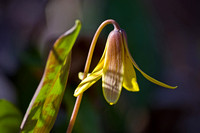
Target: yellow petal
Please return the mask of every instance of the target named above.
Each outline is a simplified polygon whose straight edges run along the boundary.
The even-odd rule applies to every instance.
[[[161,82],[151,77],[142,71],[138,66],[132,57],[128,49],[126,35],[124,31],[122,32],[123,34],[123,38],[124,42],[125,50],[128,55],[128,56],[136,69],[147,79],[153,83],[157,84],[158,85],[166,88],[173,89],[177,88],[177,86],[171,86]]]
[[[77,97],[77,96],[85,91],[97,81],[101,78],[103,71],[103,69],[101,69],[101,70],[94,73],[92,73],[83,80],[81,82],[76,89],[74,93],[74,96]]]
[[[79,72],[78,74],[78,78],[81,80],[85,79],[84,78],[84,73],[83,72]],[[89,76],[91,74],[89,73],[86,75]]]
[[[113,30],[109,35],[107,41],[107,48],[105,57],[105,61],[103,69],[102,81],[103,93],[105,98],[107,102],[111,105],[115,104],[118,100],[121,92],[122,86],[123,76],[124,70],[123,65],[124,53],[122,37],[121,32],[117,30]]]
[[[76,97],[80,94],[82,93],[95,83],[97,81],[101,78],[103,72],[103,68],[105,56],[105,51],[101,58],[99,62],[95,68],[94,69],[92,73],[87,75],[87,76],[84,80],[83,78],[83,74],[85,73],[80,74],[82,73],[79,73],[79,78],[83,79],[76,89],[74,93],[75,98]]]
[[[105,55],[107,47],[105,47],[105,49],[101,58],[99,62],[95,68],[94,69],[92,73],[99,71],[102,69],[103,69],[105,59]]]
[[[125,50],[124,53],[124,73],[123,86],[126,90],[135,92],[139,91],[139,87],[137,82],[136,75],[134,68],[130,59],[129,58],[127,53],[126,52]]]
[[[76,89],[74,93],[74,96],[77,97],[77,96],[85,91],[97,81],[101,78],[103,72],[103,68],[105,57],[105,52],[107,48],[106,46],[103,53],[103,54],[99,62],[92,72],[92,73],[86,75],[88,76],[84,79],[83,79],[84,73],[80,72],[79,72],[78,76],[80,80],[81,79],[82,81],[81,82]]]

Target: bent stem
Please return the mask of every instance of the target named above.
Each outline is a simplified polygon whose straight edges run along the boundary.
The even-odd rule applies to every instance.
[[[111,19],[107,19],[109,20],[104,21],[98,28],[94,36],[91,44],[90,47],[86,62],[84,72],[83,79],[86,78],[87,75],[90,67],[91,62],[94,49],[96,45],[97,40],[102,30],[105,26],[109,24],[113,24],[114,28],[116,29],[120,29],[120,28],[117,22]],[[68,127],[68,128],[66,133],[71,133],[72,130],[77,116],[78,112],[81,102],[83,95],[83,93],[79,95],[76,100],[73,111],[71,117]]]

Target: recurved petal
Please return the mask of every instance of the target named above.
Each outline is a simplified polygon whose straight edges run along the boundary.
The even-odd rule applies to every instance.
[[[74,96],[77,97],[77,96],[85,91],[97,81],[101,78],[103,71],[103,69],[102,69],[98,71],[97,71],[93,73],[92,73],[83,80],[81,82],[76,89],[74,93]]]
[[[111,105],[115,104],[118,100],[121,93],[123,77],[124,73],[123,62],[124,56],[124,52],[122,39],[121,32],[117,30],[113,30],[109,35],[108,39],[107,40],[107,48],[105,57],[105,61],[103,69],[102,81],[103,93],[105,98],[107,102]]]
[[[136,75],[133,65],[130,59],[129,58],[127,53],[126,52],[125,50],[124,55],[124,73],[123,86],[126,90],[135,92],[139,91],[139,87],[137,82]]]
[[[147,79],[153,83],[157,84],[158,85],[166,88],[173,89],[177,88],[177,86],[171,86],[157,80],[151,77],[145,73],[141,70],[133,59],[132,58],[132,62],[138,71],[140,71],[143,76]]]
[[[91,74],[87,74],[87,77],[84,79],[83,79],[84,75],[85,74],[80,72],[78,75],[79,79],[83,80],[81,81],[81,82],[76,89],[74,93],[74,96],[77,97],[77,96],[85,91],[97,81],[101,78],[103,71],[104,62],[105,58],[105,54],[106,48],[105,48],[104,52],[99,62],[92,72]]]
[[[94,68],[93,72],[96,72],[101,70],[102,69],[103,69],[105,58],[105,54],[107,49],[107,45],[105,48],[102,56],[96,67]]]
[[[166,88],[173,89],[177,88],[177,86],[171,86],[161,82],[151,77],[142,71],[138,66],[132,57],[128,49],[126,35],[124,31],[123,33],[123,38],[124,42],[125,50],[128,55],[128,56],[136,69],[147,79],[153,83],[157,84],[158,85]]]

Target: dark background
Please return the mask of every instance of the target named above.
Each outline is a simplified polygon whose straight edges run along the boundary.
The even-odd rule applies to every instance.
[[[73,26],[76,19],[80,19],[82,23],[82,29],[77,41],[73,49],[72,62],[69,80],[58,117],[52,132],[65,132],[69,121],[75,99],[73,92],[80,81],[77,76],[79,71],[83,71],[88,50],[93,36],[97,28],[104,20],[112,18],[118,22],[120,26],[127,32],[129,49],[137,64],[148,74],[153,77],[171,85],[177,85],[178,89],[172,90],[166,89],[151,83],[137,72],[138,81],[141,91],[136,93],[130,92],[123,89],[121,96],[117,104],[113,106],[108,105],[102,96],[101,81],[95,84],[85,92],[76,123],[74,129],[73,133],[161,133],[198,133],[200,130],[200,76],[199,72],[200,68],[200,0],[93,0],[0,0],[0,99],[5,99],[13,103],[24,114],[41,78],[49,51],[57,37]],[[104,48],[107,36],[112,29],[112,26],[107,26],[101,34],[95,50],[92,62],[92,70],[100,58]]]

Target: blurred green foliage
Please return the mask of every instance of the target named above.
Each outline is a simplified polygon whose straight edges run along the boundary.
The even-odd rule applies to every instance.
[[[6,100],[2,99],[0,99],[0,108],[1,106],[0,111],[0,132],[5,133],[15,133],[19,132],[19,127],[21,123],[22,118],[22,114],[13,104]]]

